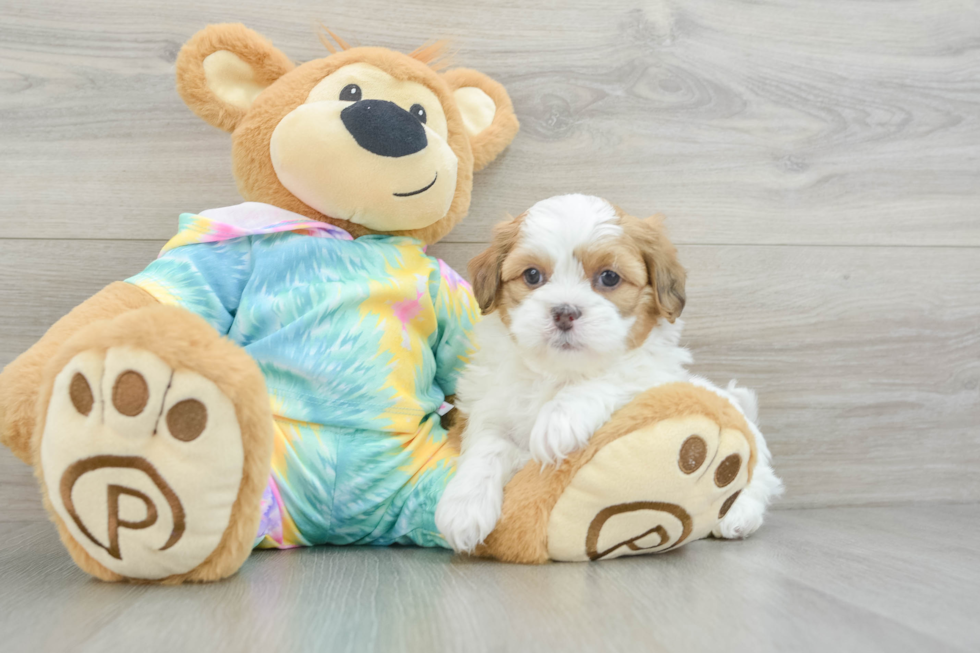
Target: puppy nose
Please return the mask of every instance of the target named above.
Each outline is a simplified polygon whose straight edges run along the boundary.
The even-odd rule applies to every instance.
[[[582,311],[577,307],[567,304],[563,304],[552,308],[552,314],[555,324],[560,331],[570,331],[573,327],[573,322],[582,316]]]
[[[411,114],[392,102],[381,100],[361,100],[342,110],[341,119],[347,129],[361,147],[377,155],[391,157],[399,157],[409,155],[422,150],[427,146],[427,137],[421,122]]]

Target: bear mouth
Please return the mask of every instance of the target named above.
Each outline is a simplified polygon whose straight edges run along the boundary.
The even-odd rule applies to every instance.
[[[434,178],[429,184],[422,188],[417,190],[405,193],[393,193],[394,196],[399,197],[408,197],[420,194],[426,191],[432,187],[436,182],[438,178],[438,172],[436,172]]]

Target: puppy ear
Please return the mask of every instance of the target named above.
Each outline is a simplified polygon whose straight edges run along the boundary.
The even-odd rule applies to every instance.
[[[448,71],[442,75],[453,92],[469,138],[474,157],[474,171],[480,170],[492,161],[511,143],[520,127],[510,99],[502,85],[480,72],[474,70],[461,68]]]
[[[496,248],[491,245],[472,259],[469,263],[468,267],[474,293],[482,314],[487,315],[493,312],[496,306],[496,296],[501,282],[500,275],[500,266],[497,260]]]
[[[667,236],[663,224],[663,216],[658,214],[642,220],[630,219],[626,224],[626,229],[640,248],[647,267],[651,285],[656,291],[657,314],[665,316],[672,324],[681,314],[686,302],[686,271],[679,262],[676,249]]]
[[[228,132],[232,132],[248,111],[256,97],[277,79],[294,67],[287,57],[277,49],[264,37],[240,24],[219,24],[209,26],[192,37],[181,49],[176,62],[177,89],[187,105],[200,117],[212,125]]]
[[[519,239],[521,224],[524,214],[498,224],[494,228],[491,244],[483,251],[471,260],[468,267],[475,296],[483,315],[488,315],[496,309],[500,289],[502,285],[502,269],[504,261]]]

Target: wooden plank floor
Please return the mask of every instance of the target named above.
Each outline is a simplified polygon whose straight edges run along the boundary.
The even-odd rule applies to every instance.
[[[980,510],[978,506],[933,505],[928,507],[819,509],[777,512],[757,537],[743,542],[701,541],[665,555],[621,559],[598,564],[575,563],[528,567],[452,557],[449,552],[432,550],[325,548],[254,553],[236,577],[218,584],[172,588],[106,584],[92,580],[73,566],[49,524],[11,523],[0,525],[0,640],[5,651],[228,651],[237,653],[275,651],[385,652],[410,651],[647,651],[689,653],[725,651],[843,653],[977,651],[980,647],[976,616],[980,603]]]

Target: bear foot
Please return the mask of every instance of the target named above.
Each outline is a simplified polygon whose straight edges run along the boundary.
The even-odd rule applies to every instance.
[[[601,559],[652,552],[662,552],[707,535],[726,514],[747,483],[750,446],[742,433],[733,429],[724,429],[701,415],[666,420],[623,436],[600,450],[575,476],[555,505],[548,524],[548,552],[551,559],[564,561]]]
[[[268,476],[271,418],[261,376],[245,353],[211,332],[175,351],[173,339],[156,352],[121,342],[111,334],[127,328],[116,319],[107,328],[115,346],[76,349],[54,378],[37,446],[37,464],[42,485],[66,545],[80,567],[103,579],[178,582],[185,580],[213,580],[234,572],[247,555],[257,527],[259,498]],[[229,366],[206,377],[202,365],[215,362],[216,350]],[[181,320],[196,318],[168,308],[176,327],[200,327],[195,323],[180,325]],[[242,410],[241,397],[257,398],[267,407]],[[197,362],[196,371],[178,363],[180,357]],[[236,370],[243,375],[229,384],[229,377]],[[144,333],[143,344],[154,341]],[[135,322],[131,315],[119,319]]]
[[[501,518],[477,553],[510,562],[591,561],[671,550],[689,542],[708,536],[741,501],[736,501],[751,479],[756,466],[756,441],[742,413],[718,393],[687,383],[675,383],[651,389],[634,399],[597,432],[584,448],[571,454],[558,468],[543,470],[533,462],[518,472],[505,489]]]
[[[49,498],[77,543],[92,557],[118,575],[152,580],[187,572],[198,566],[216,549],[229,522],[243,474],[244,455],[240,429],[232,402],[210,380],[187,370],[175,371],[150,352],[127,348],[111,348],[104,356],[89,351],[75,356],[56,378],[41,445],[40,458]]]

